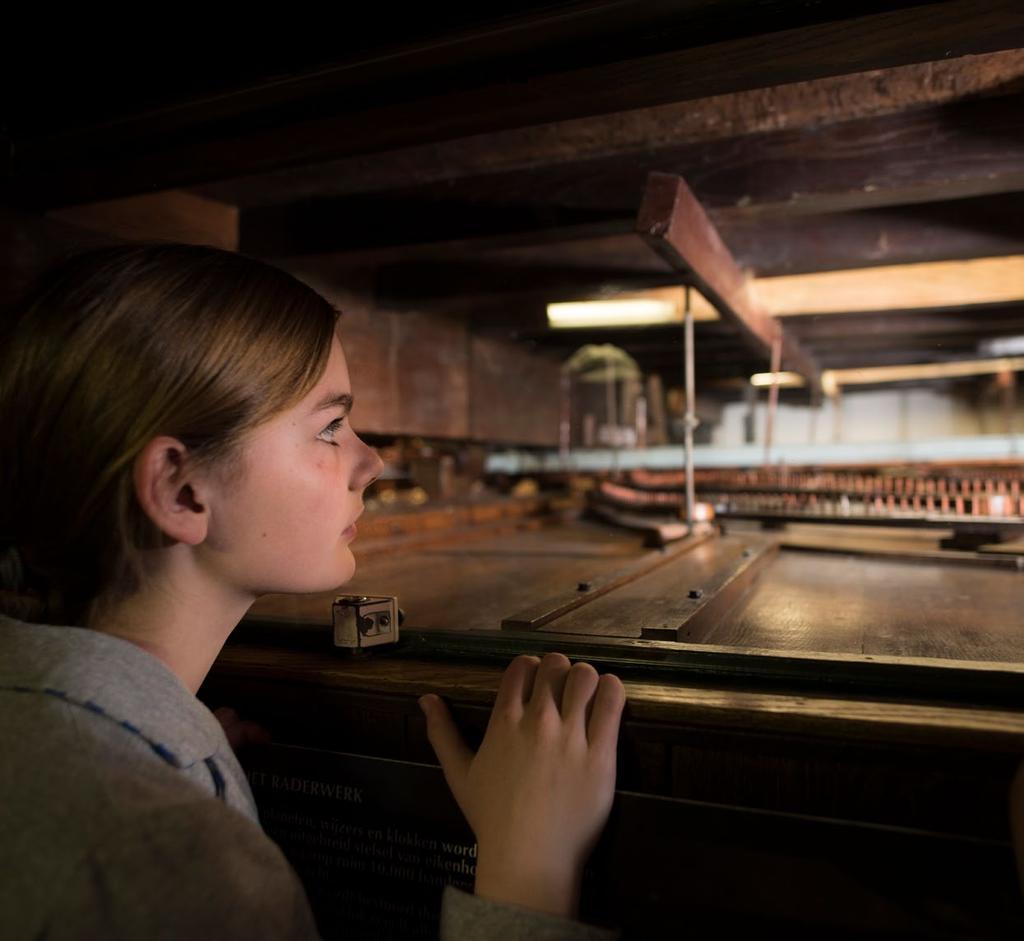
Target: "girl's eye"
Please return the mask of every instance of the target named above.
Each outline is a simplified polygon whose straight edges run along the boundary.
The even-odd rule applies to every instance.
[[[334,420],[319,433],[318,437],[322,440],[333,443],[334,437],[345,421],[344,417],[340,417]]]

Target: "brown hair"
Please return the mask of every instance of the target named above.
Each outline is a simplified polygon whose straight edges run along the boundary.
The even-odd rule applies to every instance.
[[[134,460],[151,438],[165,434],[182,440],[194,463],[237,471],[238,446],[245,433],[305,396],[325,370],[338,313],[320,295],[281,269],[229,252],[186,244],[124,245],[91,251],[68,260],[40,279],[37,289],[8,322],[0,350],[0,590],[0,610],[25,617],[26,605],[9,603],[16,597],[33,599],[32,620],[82,625],[99,593],[120,598],[139,589],[142,550],[161,546],[163,537],[136,502],[132,474]],[[19,574],[24,584],[9,584]]]

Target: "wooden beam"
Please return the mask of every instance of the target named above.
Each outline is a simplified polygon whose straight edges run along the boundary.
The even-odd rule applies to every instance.
[[[1024,146],[1020,142],[1024,124],[1024,95],[1011,95],[883,117],[835,124],[817,133],[812,129],[753,137],[746,142],[749,149],[729,162],[724,149],[704,156],[727,159],[720,169],[711,166],[700,181],[699,192],[726,217],[738,219],[787,213],[817,213],[909,204],[1013,192],[1024,189]],[[745,166],[748,177],[743,182],[740,168]]]
[[[635,156],[455,180],[448,183],[406,187],[380,195],[319,200],[243,211],[240,225],[243,250],[270,257],[389,249],[426,243],[506,240],[592,238],[624,234],[651,167],[684,177],[725,237],[733,225],[749,245],[760,237],[756,225],[779,226],[797,217],[943,201],[949,206],[944,229],[958,229],[954,201],[1010,193],[1024,191],[1024,94],[812,128],[801,128],[659,152],[641,159]],[[862,239],[875,230],[884,254],[886,225],[867,220],[855,240],[862,255],[872,250]],[[1020,230],[1003,212],[995,215],[1007,222],[996,234],[1012,242]],[[961,231],[970,231],[973,222],[965,216]],[[960,249],[971,250],[971,238],[965,238]],[[829,262],[829,247],[818,249]]]
[[[729,221],[854,210],[1017,192],[1024,188],[1024,94],[1011,94],[919,109],[889,115],[787,129],[658,150],[643,156],[613,157],[578,164],[454,181],[443,186],[410,189],[405,196],[433,197],[475,205],[539,205],[555,209],[570,206],[577,212],[626,213],[651,169],[682,175],[720,226]]]
[[[1017,222],[1024,214],[1024,193],[846,213],[718,222],[715,213],[708,213],[740,268],[760,278],[841,269],[1024,254],[1024,229]],[[489,299],[540,296],[552,301],[647,289],[676,282],[670,268],[634,233],[495,249],[483,241],[446,252],[435,244],[384,251],[377,256],[376,287],[380,300],[401,306],[429,305],[464,306],[485,304]]]
[[[551,301],[582,299],[589,293],[617,293],[638,288],[677,284],[679,279],[670,271],[647,274],[601,267],[587,268],[537,268],[530,266],[488,264],[477,262],[423,263],[412,262],[384,267],[377,272],[377,294],[382,303],[401,305],[441,304],[445,306],[457,300],[463,303],[487,296],[528,293],[542,295]]]
[[[860,338],[886,344],[896,338],[941,336],[945,337],[964,336],[975,340],[981,337],[1024,334],[1024,304],[1000,304],[935,311],[921,311],[910,313],[895,310],[866,313],[839,314],[826,317],[813,315],[787,317],[786,327],[804,343],[813,345],[822,342],[837,341],[846,342]]]
[[[376,266],[376,289],[380,301],[402,307],[435,306],[479,312],[481,322],[493,322],[496,308],[515,305],[517,316],[533,301],[581,299],[610,293],[648,289],[677,281],[671,270],[635,233],[578,239],[579,231],[564,231],[565,241],[534,243],[530,235],[505,239],[504,247],[494,247],[494,240],[466,241],[456,247],[441,242],[355,254]],[[904,264],[1024,253],[1024,231],[1017,223],[1024,211],[1024,193],[837,214],[717,223],[715,212],[709,214],[740,267],[753,274],[766,276],[888,264]]]
[[[861,311],[928,309],[1001,303],[1024,302],[1024,255],[868,268],[754,279],[751,285],[762,308],[777,317],[812,314],[851,313]]]
[[[434,245],[434,255],[461,249],[498,248],[511,245],[535,244],[574,238],[595,238],[626,231],[623,213],[609,214],[601,210],[525,204],[494,205],[494,201],[450,198],[443,192],[419,192],[411,190],[375,196],[329,199],[243,210],[240,219],[240,251],[265,257],[297,257],[346,253],[369,261]]]
[[[104,202],[71,207],[48,213],[51,218],[120,239],[177,241],[234,250],[238,249],[238,211],[236,207],[205,197],[182,191],[166,191]]]
[[[828,77],[597,116],[517,128],[264,173],[201,187],[200,191],[217,199],[247,208],[319,198],[372,193],[499,173],[529,170],[634,154],[650,159],[661,152],[728,139],[894,114],[902,111],[944,105],[982,96],[1004,94],[1024,81],[1024,48]]]
[[[894,347],[878,346],[870,350],[857,349],[849,346],[835,347],[822,349],[819,355],[824,369],[858,368],[864,366],[900,366],[908,363],[938,363],[962,361],[977,358],[977,351],[957,349],[938,349],[930,344],[921,343],[917,344],[902,344]]]
[[[30,289],[35,281],[45,270],[68,255],[109,244],[115,240],[75,226],[32,213],[22,212],[0,205],[0,312],[14,303]]]
[[[675,363],[682,369],[682,332],[678,325],[666,326],[654,326],[632,329],[602,329],[599,342],[606,342],[622,348],[631,354],[649,354],[661,351],[669,353]],[[538,347],[567,357],[585,342],[593,342],[597,337],[593,334],[587,335],[582,331],[561,330],[524,335],[537,343]],[[725,351],[740,352],[746,357],[748,348],[740,345],[734,335],[723,339],[707,337],[699,328],[696,332],[699,344],[698,359],[703,360],[710,354]]]
[[[779,324],[758,305],[747,283],[700,204],[682,179],[671,174],[653,173],[649,176],[637,221],[637,231],[657,254],[677,271],[685,282],[695,285],[724,317],[734,323],[740,336],[759,353],[769,355],[777,333],[782,331],[783,361],[787,368],[802,374],[813,388],[820,385],[820,368],[793,337],[787,337]]]
[[[853,368],[833,371],[840,386],[861,385],[918,380],[941,379],[956,379],[1024,370],[1024,357],[1009,357],[989,360],[968,359],[946,362],[934,362]]]
[[[443,85],[443,54],[435,47],[394,67],[401,80],[381,81],[382,56],[358,64],[346,63],[332,89],[331,117],[308,118],[308,101],[293,84],[289,104],[275,114],[263,100],[254,112],[229,122],[217,107],[237,116],[237,95],[214,104],[203,100],[190,116],[188,103],[167,111],[74,130],[67,128],[11,141],[9,197],[34,206],[48,208],[221,179],[509,128],[609,113],[828,76],[1024,46],[1024,9],[1014,0],[947,0],[850,18],[848,8],[831,22],[792,22],[792,29],[764,25],[760,34],[742,34],[746,18],[737,6],[733,34],[722,42],[707,39],[729,33],[721,15],[705,24],[705,39],[677,37],[676,48],[564,71],[549,59],[547,72],[537,75],[535,56],[524,55],[495,79],[493,62],[476,63],[476,71],[463,73],[454,90]]]
[[[1024,229],[1018,222],[1024,215],[1024,192],[835,213],[743,219],[730,218],[728,213],[709,212],[736,261],[751,274],[765,277],[841,269],[1024,254]]]
[[[979,348],[978,341],[960,333],[948,336],[919,334],[908,336],[895,335],[885,343],[878,335],[864,338],[857,337],[805,344],[821,363],[833,363],[837,358],[852,357],[852,362],[857,365],[871,364],[876,355],[883,352],[887,355],[898,352],[902,355],[894,361],[901,362],[928,362],[951,358],[977,357]]]

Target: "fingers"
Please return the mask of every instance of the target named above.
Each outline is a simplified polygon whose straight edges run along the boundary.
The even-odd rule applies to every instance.
[[[582,735],[586,735],[588,709],[598,685],[599,675],[596,669],[588,663],[579,662],[572,665],[568,673],[563,694],[562,713],[566,722]]]
[[[613,755],[616,746],[621,718],[625,702],[625,692],[621,681],[613,674],[605,674],[600,676],[587,729],[588,741],[592,749],[609,749]]]
[[[526,707],[536,716],[552,709],[561,713],[563,721],[584,733],[590,745],[615,749],[626,694],[620,680],[612,674],[599,675],[592,665],[581,662],[574,665],[561,653],[549,653],[538,663],[535,657],[518,657],[507,670],[496,703],[495,714],[501,707],[506,715],[518,717],[517,708],[527,694],[524,678],[530,670],[534,674],[533,690]]]
[[[428,738],[442,767],[447,782],[457,802],[463,808],[464,785],[474,753],[467,747],[452,718],[447,706],[438,696],[431,694],[421,697],[419,703],[426,717]]]
[[[536,673],[533,692],[527,707],[537,715],[553,707],[557,711],[561,711],[563,693],[570,667],[569,659],[560,653],[548,653],[541,661]]]
[[[532,694],[535,678],[540,660],[536,656],[521,655],[513,660],[503,675],[495,701],[494,713],[499,715],[517,719],[521,716],[523,707]]]

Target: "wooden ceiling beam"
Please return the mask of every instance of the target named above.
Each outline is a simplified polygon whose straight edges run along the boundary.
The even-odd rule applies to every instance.
[[[175,241],[213,246],[234,251],[238,246],[238,211],[236,207],[186,191],[168,190],[161,192],[66,208],[49,213],[49,218],[74,225],[119,239]]]
[[[715,213],[708,213],[739,267],[758,277],[1011,255],[1024,253],[1024,230],[1018,222],[1024,214],[1024,193],[857,212],[718,224]],[[634,233],[498,249],[469,244],[445,252],[440,245],[384,252],[373,259],[381,302],[403,306],[466,306],[492,298],[542,294],[549,301],[569,300],[621,291],[634,291],[672,283],[671,269]]]
[[[745,17],[736,15],[733,38],[710,42],[678,36],[679,47],[559,72],[556,59],[539,75],[533,57],[522,54],[510,76],[480,61],[445,89],[438,48],[428,49],[417,70],[416,60],[394,56],[390,75],[378,55],[362,63],[344,63],[327,99],[329,115],[311,117],[299,82],[291,82],[287,102],[275,110],[260,103],[253,111],[239,106],[238,96],[226,96],[231,120],[218,113],[219,101],[183,102],[154,114],[133,115],[80,128],[61,128],[8,141],[8,198],[35,208],[51,208],[200,183],[513,128],[642,108],[829,76],[1022,47],[1024,43],[1024,10],[1016,0],[949,0],[851,16],[853,8],[843,7],[832,21],[822,22],[822,13],[808,15],[806,24],[743,35]],[[323,71],[312,78],[322,84]]]
[[[831,342],[846,342],[855,338],[882,345],[901,338],[925,338],[933,336],[973,338],[1024,334],[1024,304],[983,306],[946,311],[919,311],[911,313],[900,311],[882,311],[869,313],[838,314],[825,317],[813,315],[787,318],[786,327],[804,343],[811,346]]]
[[[766,311],[782,319],[792,315],[839,314],[885,310],[932,310],[947,307],[974,307],[993,304],[1024,304],[1024,255],[875,267],[757,279],[752,282],[759,302]]]
[[[951,243],[949,254],[976,253],[984,243],[1013,242],[1022,238],[1007,209],[993,209],[994,194],[1007,194],[1019,206],[1024,184],[1024,94],[882,117],[742,138],[643,157],[620,158],[403,188],[380,194],[316,200],[242,211],[240,222],[241,250],[269,258],[340,253],[411,253],[417,246],[455,244],[475,250],[627,234],[649,171],[671,172],[686,179],[728,244],[731,226],[739,247],[751,251],[751,268],[794,266],[793,254],[777,259],[778,250],[758,248],[761,225],[797,232],[803,223],[814,233],[816,215],[828,215],[818,232],[839,224],[835,217],[853,210],[880,212],[851,223],[850,251],[861,258],[874,252],[884,261],[891,227],[895,254],[910,255],[916,229],[912,220],[911,206],[942,200],[946,208],[919,212],[924,227],[936,224],[937,235],[922,240],[941,256],[943,237]],[[835,264],[841,249],[820,241],[821,266]],[[964,220],[957,219],[955,202],[966,200]],[[993,232],[978,214],[991,212]],[[796,243],[805,250],[809,236]],[[888,220],[880,207],[896,214]]]
[[[635,154],[649,158],[661,152],[734,138],[887,115],[910,109],[933,107],[982,96],[1005,94],[1024,88],[1024,49],[1009,49],[997,52],[828,77],[597,116],[510,129],[244,177],[200,188],[208,196],[246,208],[310,199],[372,193],[513,171],[522,171]]]
[[[409,307],[434,306],[449,309],[461,308],[495,296],[534,296],[546,302],[584,300],[599,294],[610,295],[678,284],[678,278],[671,270],[645,272],[609,267],[580,268],[576,267],[536,268],[524,265],[496,265],[471,262],[410,263],[381,267],[376,274],[376,293],[379,301],[386,306]]]
[[[756,276],[772,276],[842,269],[1024,254],[1024,229],[1018,221],[1024,216],[1024,192],[1018,192],[825,214],[781,216],[777,218],[729,219],[727,213],[709,212],[739,265]]]

